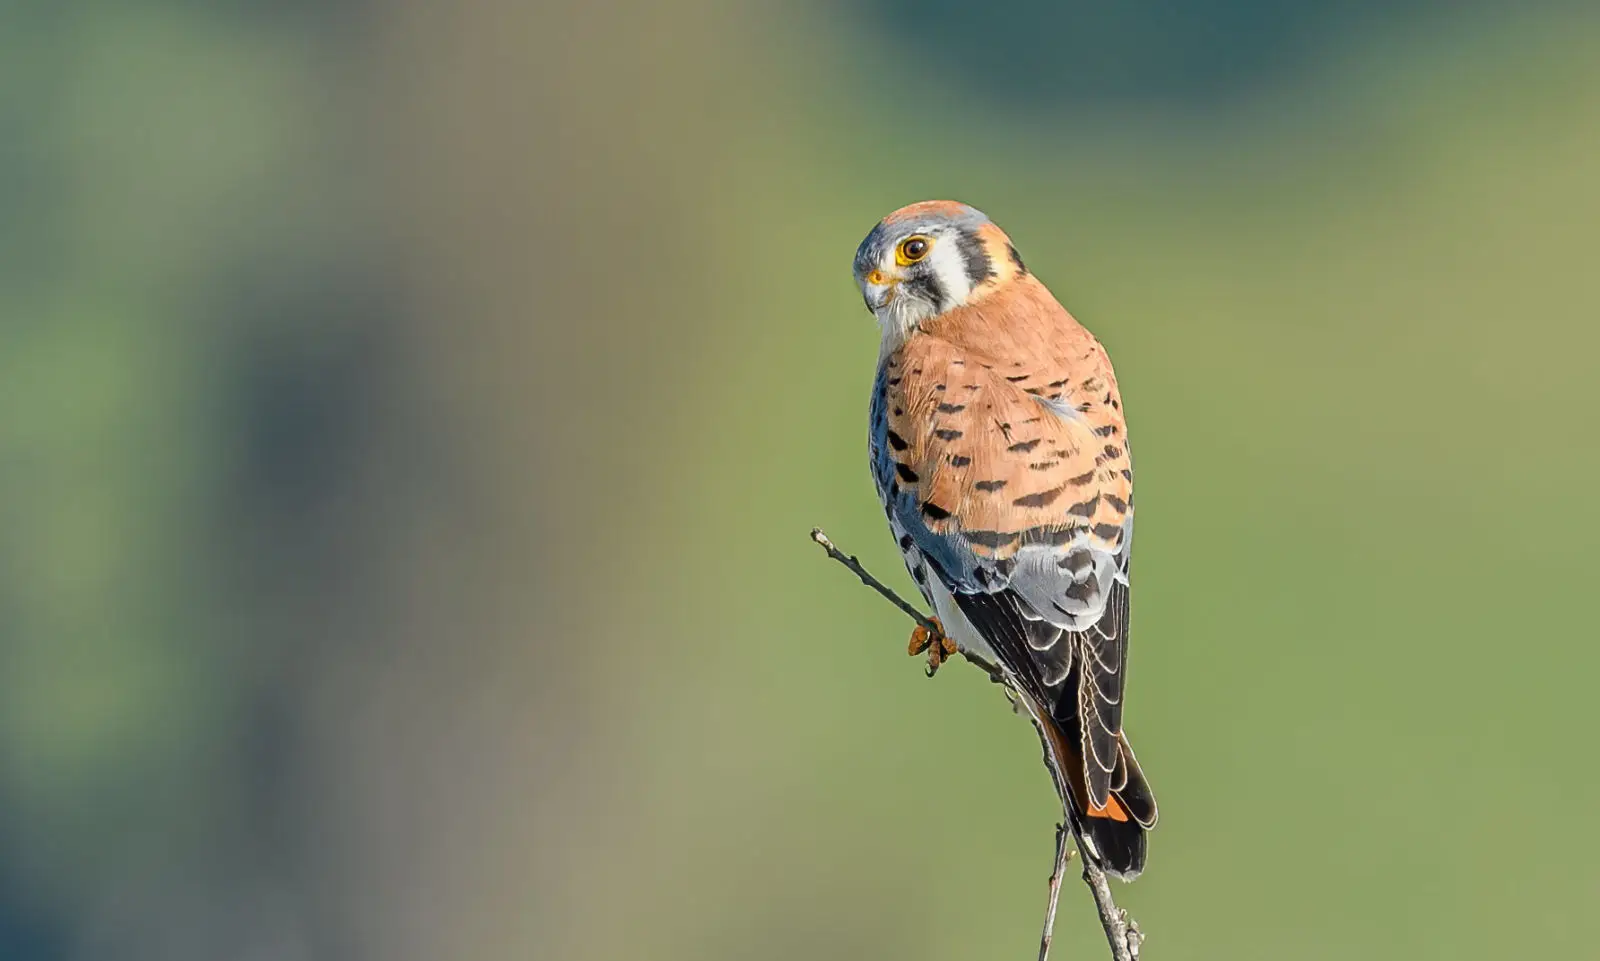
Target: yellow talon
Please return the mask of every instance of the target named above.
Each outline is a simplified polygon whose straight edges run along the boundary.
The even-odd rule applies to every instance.
[[[944,662],[957,653],[958,649],[956,643],[943,632],[942,626],[938,620],[934,618],[933,623],[939,628],[936,644],[934,633],[927,628],[919,624],[912,632],[907,646],[908,656],[915,656],[927,652],[928,676],[933,676]]]

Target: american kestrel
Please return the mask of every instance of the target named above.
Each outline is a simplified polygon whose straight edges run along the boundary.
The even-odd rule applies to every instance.
[[[894,211],[871,231],[857,250],[853,270],[867,305],[881,324],[880,357],[870,405],[870,456],[873,478],[910,574],[934,609],[950,643],[997,666],[1043,730],[1059,790],[1084,854],[1109,873],[1131,881],[1146,864],[1145,832],[1157,822],[1156,802],[1121,726],[1127,653],[1133,496],[1127,433],[1117,384],[1107,352],[1028,269],[1007,235],[981,212],[961,203],[931,200]],[[930,668],[955,651],[941,640],[929,653]],[[921,628],[912,637],[913,654],[929,644]]]

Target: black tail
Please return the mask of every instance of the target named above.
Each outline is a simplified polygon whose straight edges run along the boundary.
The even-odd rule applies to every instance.
[[[1110,794],[1103,806],[1095,806],[1088,796],[1080,742],[1068,728],[1047,717],[1041,727],[1046,736],[1046,759],[1066,809],[1070,825],[1084,855],[1108,874],[1130,882],[1145,868],[1147,852],[1146,832],[1157,822],[1157,808],[1154,796],[1125,736],[1119,734],[1118,764],[1112,776]]]
[[[1126,881],[1134,880],[1144,870],[1147,854],[1146,831],[1136,822],[1074,816],[1074,831],[1085,856],[1090,858],[1106,873]]]
[[[1069,794],[1068,806],[1081,847],[1085,849],[1085,857],[1093,857],[1104,872],[1130,882],[1144,870],[1147,853],[1146,831],[1155,824],[1157,811],[1153,795],[1126,740],[1122,736],[1119,763],[1113,784],[1123,780],[1122,787],[1113,789],[1105,806],[1092,815],[1084,813],[1076,798]],[[1125,766],[1126,778],[1121,777]]]

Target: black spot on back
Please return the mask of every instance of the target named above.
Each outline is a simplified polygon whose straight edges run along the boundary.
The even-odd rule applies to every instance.
[[[1068,509],[1068,514],[1086,519],[1092,518],[1101,495],[1097,494],[1086,501],[1074,505]]]
[[[1028,508],[1049,506],[1062,492],[1063,488],[1058,487],[1050,490],[1017,498],[1012,501],[1015,506]]]
[[[974,530],[965,532],[964,536],[973,543],[979,546],[994,549],[1007,545],[1017,540],[1021,534],[1014,532],[1004,532],[988,530]]]

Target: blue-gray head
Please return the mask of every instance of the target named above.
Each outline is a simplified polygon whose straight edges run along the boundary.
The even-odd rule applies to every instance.
[[[854,274],[866,304],[884,326],[885,334],[900,337],[921,322],[987,296],[1005,283],[1026,272],[1011,240],[985,214],[966,204],[952,201],[925,201],[901,208],[881,220],[860,244],[854,260]]]

